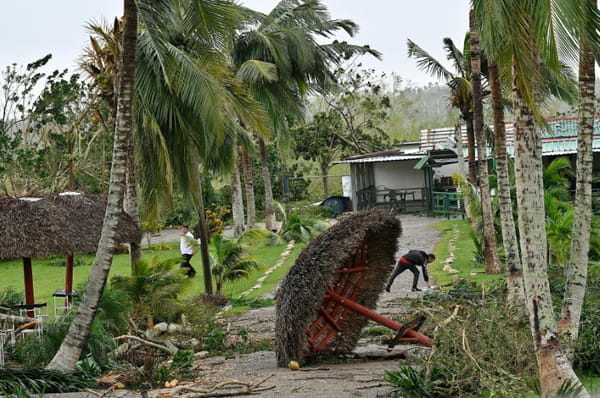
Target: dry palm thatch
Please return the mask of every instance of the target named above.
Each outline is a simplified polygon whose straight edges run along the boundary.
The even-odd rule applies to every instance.
[[[398,219],[380,210],[371,210],[357,213],[341,221],[319,236],[304,249],[282,282],[278,292],[275,329],[276,337],[277,365],[285,367],[291,359],[302,363],[310,353],[310,345],[307,333],[310,326],[317,318],[327,288],[334,279],[334,271],[344,266],[348,258],[352,257],[366,240],[367,252],[367,270],[360,289],[353,301],[369,309],[375,308],[377,301],[394,266],[398,239],[401,232],[401,226]],[[334,352],[339,353],[350,352],[355,346],[362,328],[370,321],[362,315],[350,312],[343,322],[342,329],[321,352]]]
[[[34,198],[19,198],[0,196],[0,259],[35,258],[53,255],[69,255],[96,252],[102,228],[106,206],[106,198],[98,196],[92,196],[80,194],[53,194]],[[129,215],[123,212],[121,219],[117,241],[124,243],[134,242],[138,241],[141,233],[139,228],[133,221]]]

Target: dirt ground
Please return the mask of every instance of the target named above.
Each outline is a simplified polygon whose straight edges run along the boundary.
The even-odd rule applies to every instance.
[[[185,382],[174,388],[149,391],[145,397],[187,397],[198,396],[197,392],[184,391],[184,387],[208,389],[220,383],[234,381],[240,382],[232,385],[230,390],[218,389],[227,396],[238,395],[243,384],[258,384],[253,395],[267,398],[308,397],[330,398],[337,397],[390,397],[391,388],[384,381],[385,370],[395,370],[399,363],[423,350],[428,349],[414,345],[397,345],[391,352],[387,352],[387,346],[376,341],[361,340],[352,355],[335,363],[317,364],[304,367],[297,371],[276,367],[275,352],[264,351],[230,357],[214,357],[198,360],[193,364],[198,376],[194,382]],[[440,232],[427,226],[440,220],[410,215],[400,216],[403,232],[399,242],[398,257],[410,249],[432,250],[439,240]],[[424,293],[410,291],[412,276],[411,272],[405,272],[396,279],[390,293],[383,292],[379,299],[376,312],[387,317],[400,316],[411,317],[407,310],[405,297],[418,297]],[[249,311],[230,321],[229,327],[232,333],[241,328],[247,328],[251,339],[274,338],[275,307],[268,307]],[[121,390],[103,396],[107,397],[141,397],[141,394]],[[419,287],[424,288],[422,276],[419,281]],[[77,396],[93,397],[93,394]]]

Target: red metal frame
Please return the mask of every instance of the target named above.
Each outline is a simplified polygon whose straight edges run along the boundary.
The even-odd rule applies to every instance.
[[[323,350],[337,333],[343,331],[343,324],[350,310],[363,315],[372,320],[395,331],[399,331],[403,325],[378,314],[359,304],[354,301],[361,287],[368,266],[367,261],[367,247],[366,239],[352,257],[347,258],[344,266],[334,272],[337,277],[327,289],[320,308],[320,314],[307,331],[311,351],[316,352]],[[431,347],[433,343],[432,339],[408,327],[399,341],[416,342],[426,346]]]

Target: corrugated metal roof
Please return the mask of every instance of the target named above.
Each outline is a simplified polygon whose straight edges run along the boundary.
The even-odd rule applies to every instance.
[[[542,129],[542,139],[563,139],[576,137],[578,132],[578,117],[564,117],[562,118],[547,119],[548,125],[548,129]],[[421,150],[439,149],[448,146],[448,137],[454,137],[454,127],[421,130],[420,134],[421,140]],[[513,137],[514,127],[513,122],[506,122],[505,125],[507,141],[512,141]],[[595,116],[594,125],[594,134],[600,140],[600,116]],[[467,140],[466,131],[466,125],[461,125],[461,132],[463,147],[466,147]],[[560,143],[555,150],[558,152],[575,151],[569,144],[565,144],[566,148],[560,148]],[[493,130],[493,125],[488,126]],[[562,143],[568,141],[558,141]]]
[[[565,155],[577,153],[577,142],[576,138],[568,138],[558,139],[542,139],[542,156],[550,156]],[[593,138],[593,152],[600,152],[600,135]],[[513,144],[507,144],[507,152],[510,156],[514,156],[514,148]]]
[[[420,159],[427,154],[424,153],[417,154],[393,155],[385,156],[365,157],[354,159],[349,159],[338,161],[332,163],[339,164],[364,163],[368,163],[387,162],[392,161],[413,160]]]

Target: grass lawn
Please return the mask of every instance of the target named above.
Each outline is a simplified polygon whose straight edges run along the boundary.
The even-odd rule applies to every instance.
[[[429,266],[430,272],[438,286],[444,285],[461,278],[473,281],[482,286],[488,285],[505,278],[505,274],[491,275],[485,274],[485,265],[474,262],[475,245],[470,237],[471,226],[468,220],[448,220],[431,225],[443,233],[441,238],[434,250],[436,257],[436,261]],[[452,255],[456,258],[448,265],[452,268],[460,272],[454,273],[443,270],[446,259]]]
[[[65,281],[65,258],[59,257],[32,259],[35,298],[37,302],[48,302],[48,312],[50,316],[54,316],[54,306],[52,294],[58,289],[64,287]],[[248,279],[242,279],[235,282],[225,282],[222,294],[234,298],[239,297],[240,293],[255,285],[258,278],[262,276],[264,271],[273,266],[278,260],[280,255],[285,249],[287,245],[269,246],[259,244],[250,249],[256,258],[263,266],[260,270],[253,271]],[[0,291],[11,286],[16,292],[24,292],[23,268],[21,259],[0,262],[0,273],[3,277],[0,281]],[[264,282],[263,287],[252,292],[247,298],[256,298],[272,288],[287,271],[292,264],[304,245],[297,244],[285,263],[270,275]],[[75,259],[73,285],[76,289],[86,282],[94,259],[94,255],[77,255]],[[191,261],[197,272],[186,292],[187,297],[204,293],[204,283],[201,257],[198,253]],[[180,259],[179,242],[167,243],[168,250],[153,250],[144,245],[143,259],[149,260],[155,257],[162,259],[176,258]],[[114,275],[126,275],[130,274],[129,254],[119,254],[114,256],[109,278]],[[59,263],[63,265],[52,265]]]

